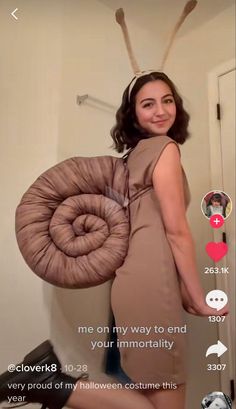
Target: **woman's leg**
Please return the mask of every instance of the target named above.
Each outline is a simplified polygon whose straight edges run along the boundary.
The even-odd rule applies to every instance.
[[[94,389],[92,385],[88,390],[86,386],[90,383],[86,381],[78,381],[75,389],[70,396],[66,404],[67,407],[74,409],[154,409],[156,408],[148,398],[144,396],[142,392],[130,390],[122,388],[123,389]],[[173,405],[171,409],[176,409]],[[165,409],[168,407],[167,405]]]
[[[169,408],[174,409],[184,409],[185,407],[185,393],[186,389],[185,384],[181,384],[183,385],[178,385],[178,388],[175,390],[168,389],[166,390],[163,389],[159,390],[153,390],[145,391],[144,394],[152,403],[155,409],[165,409]]]

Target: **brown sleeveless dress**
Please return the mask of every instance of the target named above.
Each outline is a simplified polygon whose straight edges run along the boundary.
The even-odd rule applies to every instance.
[[[185,331],[182,315],[182,309],[181,298],[178,281],[178,275],[170,246],[167,240],[163,223],[158,199],[152,185],[152,174],[156,164],[164,148],[170,143],[175,143],[172,139],[166,136],[157,136],[141,140],[128,157],[127,162],[129,173],[129,192],[130,202],[129,207],[130,229],[129,251],[123,264],[116,272],[116,276],[112,285],[111,302],[117,328],[118,346],[121,356],[121,367],[133,382],[154,383],[173,382],[179,384],[185,382],[186,378],[185,369],[185,334],[176,332],[175,326]],[[186,178],[184,177],[186,204],[189,196]]]

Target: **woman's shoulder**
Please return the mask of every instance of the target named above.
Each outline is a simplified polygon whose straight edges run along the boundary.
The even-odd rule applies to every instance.
[[[143,139],[141,139],[131,153],[135,156],[140,154],[141,153],[146,155],[149,157],[154,158],[160,154],[163,150],[169,143],[173,143],[177,146],[179,151],[179,147],[178,145],[173,139],[166,135],[157,135],[159,136],[154,136]]]
[[[140,140],[136,146],[136,148],[146,146],[146,147],[153,146],[159,146],[164,145],[168,143],[172,142],[176,143],[173,139],[166,135],[159,135],[157,136],[151,136]]]
[[[132,177],[132,179],[138,180],[140,185],[144,185],[144,186],[152,184],[152,176],[155,166],[159,159],[163,151],[170,142],[178,144],[169,137],[165,135],[160,136],[155,136],[147,138],[140,140],[134,149],[129,154],[127,162],[130,174]]]

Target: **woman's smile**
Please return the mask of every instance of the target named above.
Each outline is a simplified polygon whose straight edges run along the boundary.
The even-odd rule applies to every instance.
[[[167,118],[166,120],[154,121],[152,122],[155,124],[162,125],[166,123],[167,122]]]

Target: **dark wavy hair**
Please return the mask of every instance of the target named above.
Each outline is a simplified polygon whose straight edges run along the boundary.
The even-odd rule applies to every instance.
[[[151,135],[147,134],[147,131],[141,127],[138,123],[135,112],[135,97],[139,90],[147,83],[151,81],[160,80],[164,81],[169,87],[171,89],[176,106],[176,118],[174,123],[167,133],[167,135],[178,143],[182,145],[189,136],[188,128],[189,118],[189,114],[184,110],[182,99],[172,81],[168,77],[167,75],[161,72],[152,72],[137,79],[135,84],[132,89],[129,98],[129,89],[130,83],[123,93],[121,105],[116,114],[116,125],[111,129],[110,133],[113,140],[114,141],[112,147],[118,152],[122,152],[127,149],[135,147],[141,139],[149,138]]]

